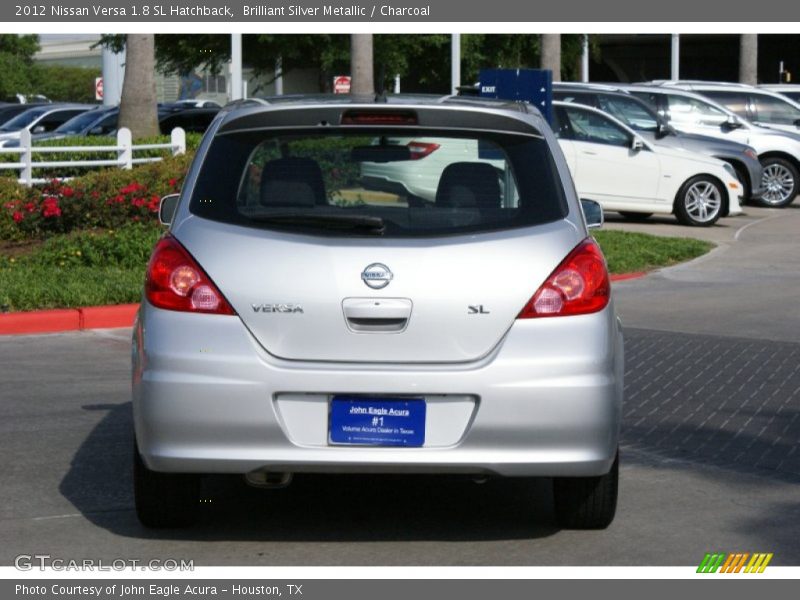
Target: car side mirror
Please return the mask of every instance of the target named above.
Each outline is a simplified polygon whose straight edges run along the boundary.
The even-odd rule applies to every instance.
[[[741,128],[743,125],[740,119],[733,115],[729,115],[723,125],[726,129],[731,130]]]
[[[645,145],[642,139],[638,137],[633,137],[631,141],[630,147],[633,152],[638,152],[645,149]]]
[[[159,219],[162,225],[170,225],[174,217],[180,196],[178,193],[165,196],[161,199],[159,209]]]
[[[586,224],[588,229],[594,229],[602,227],[604,223],[604,216],[602,207],[598,202],[587,199],[581,199],[580,201]]]
[[[46,128],[41,125],[39,125],[34,127],[31,131],[32,134],[38,134],[46,132]]]

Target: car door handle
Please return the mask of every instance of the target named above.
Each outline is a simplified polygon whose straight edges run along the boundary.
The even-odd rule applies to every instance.
[[[588,155],[593,156],[595,156],[599,153],[592,151],[583,150],[582,153]]]

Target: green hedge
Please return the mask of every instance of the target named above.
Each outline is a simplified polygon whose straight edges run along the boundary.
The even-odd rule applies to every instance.
[[[55,180],[43,186],[24,187],[11,180],[0,180],[0,240],[15,241],[30,239],[43,239],[54,233],[66,233],[78,229],[95,228],[115,228],[135,222],[156,223],[160,197],[179,191],[192,158],[192,153],[138,166],[130,170],[116,169],[99,170],[66,182]]]

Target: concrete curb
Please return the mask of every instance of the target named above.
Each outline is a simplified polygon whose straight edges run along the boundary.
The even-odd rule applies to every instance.
[[[125,304],[119,305],[88,307],[76,309],[64,309],[20,312],[0,314],[0,335],[11,335],[49,333],[101,328],[131,327],[140,304]]]
[[[0,314],[0,335],[13,335],[51,333],[97,329],[131,327],[140,304],[125,304],[123,305],[97,306],[74,309],[64,309],[18,312]],[[624,281],[644,277],[648,272],[635,272],[610,276],[612,281]]]

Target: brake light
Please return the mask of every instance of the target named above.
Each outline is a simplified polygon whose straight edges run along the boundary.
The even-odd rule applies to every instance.
[[[147,267],[145,287],[145,296],[150,303],[159,308],[171,310],[212,314],[235,315],[233,309],[208,276],[180,243],[170,235],[161,239],[156,245]]]
[[[605,259],[597,243],[591,238],[587,238],[575,247],[536,292],[517,317],[521,319],[531,318],[576,315],[598,312],[607,306],[610,296],[610,284]]]
[[[417,125],[418,121],[415,113],[410,111],[380,111],[352,110],[343,114],[340,124],[347,125]]]
[[[428,156],[435,151],[440,148],[440,144],[412,141],[407,144],[410,154],[410,160],[418,160]]]

